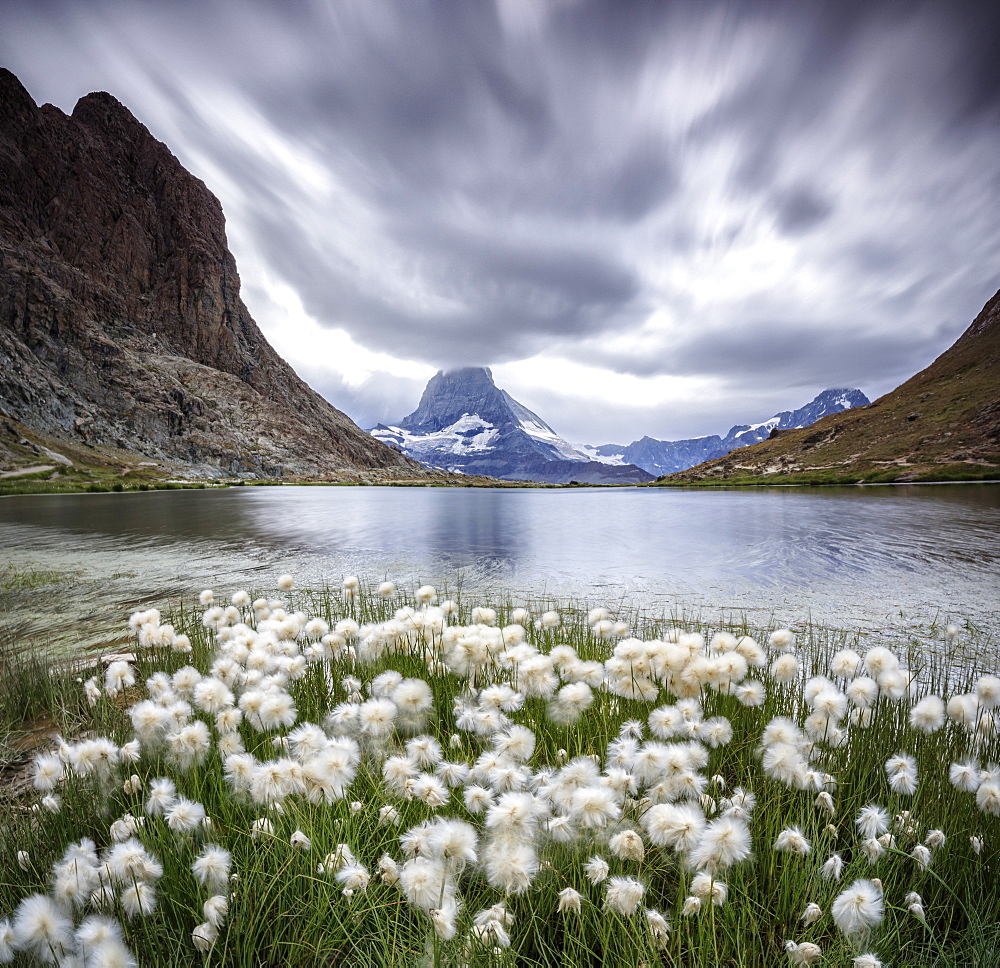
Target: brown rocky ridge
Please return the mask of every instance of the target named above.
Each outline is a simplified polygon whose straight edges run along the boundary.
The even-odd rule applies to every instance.
[[[70,117],[49,103],[39,108],[12,72],[0,68],[0,471],[26,463],[47,467],[60,455],[75,462],[91,459],[121,466],[154,465],[166,474],[200,477],[303,477],[333,479],[427,479],[429,471],[369,435],[305,384],[269,345],[242,302],[236,263],[228,248],[221,204],[120,102],[107,93],[92,93],[79,100]]]
[[[665,484],[702,483],[844,483],[905,481],[1000,479],[1000,291],[992,297],[963,335],[928,367],[871,404],[825,417],[805,429],[783,431],[769,440],[657,480]]]

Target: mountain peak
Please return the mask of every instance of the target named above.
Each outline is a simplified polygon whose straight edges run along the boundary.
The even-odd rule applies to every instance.
[[[650,475],[631,465],[607,467],[583,454],[555,432],[543,419],[496,385],[489,367],[469,367],[438,371],[428,383],[415,410],[394,426],[380,425],[369,431],[376,437],[429,466],[458,473],[479,474],[511,480],[535,480],[556,483],[574,480],[592,483],[635,483],[651,479]]]
[[[465,366],[439,370],[436,375],[449,379],[453,379],[474,380],[480,378],[491,384],[495,385],[491,369],[487,366]]]
[[[450,370],[439,370],[426,385],[416,410],[400,421],[399,426],[412,433],[433,433],[453,424],[467,414],[476,414],[493,423],[500,422],[511,417],[502,391],[497,388],[489,367],[463,367]]]

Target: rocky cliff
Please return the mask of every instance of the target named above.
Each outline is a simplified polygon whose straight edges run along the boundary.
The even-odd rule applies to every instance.
[[[224,217],[218,200],[112,95],[97,92],[81,98],[70,117],[50,104],[39,108],[14,75],[0,68],[0,415],[7,439],[26,429],[60,447],[99,453],[126,462],[142,459],[199,475],[413,476],[427,473],[402,455],[372,438],[302,382],[268,344],[242,302],[236,263],[227,246]]]
[[[872,404],[825,417],[806,429],[780,431],[771,439],[668,477],[667,483],[701,482],[885,481],[994,479],[1000,476],[1000,291],[992,297],[961,337],[929,366]]]

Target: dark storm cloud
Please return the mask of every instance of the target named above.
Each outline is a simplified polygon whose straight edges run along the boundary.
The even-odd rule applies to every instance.
[[[792,387],[849,383],[882,393],[952,342],[999,283],[996,198],[1000,161],[1000,5],[976,0],[787,0],[623,3],[616,0],[313,0],[298,3],[6,0],[2,57],[35,96],[71,109],[76,97],[97,86],[116,94],[222,197],[241,269],[253,264],[291,286],[320,325],[343,328],[366,347],[434,366],[513,361],[546,351],[641,377],[716,374],[738,413],[762,382]],[[569,390],[563,412],[545,413],[559,427],[575,419]],[[684,434],[693,428],[639,427],[635,431]],[[658,331],[647,324],[659,312],[673,321]]]
[[[832,211],[832,206],[808,188],[801,187],[779,194],[776,199],[776,208],[779,225],[784,232],[794,235],[811,230],[828,218]]]
[[[625,361],[622,368],[652,373],[667,370],[675,376],[710,375],[725,381],[734,381],[749,375],[774,381],[784,386],[839,385],[845,382],[872,385],[881,379],[887,358],[900,361],[902,373],[910,374],[931,360],[941,338],[940,330],[920,337],[858,329],[845,320],[834,320],[805,336],[800,324],[792,321],[754,320],[739,328],[731,326],[722,331],[710,331],[674,345],[667,361],[647,362],[636,360]]]

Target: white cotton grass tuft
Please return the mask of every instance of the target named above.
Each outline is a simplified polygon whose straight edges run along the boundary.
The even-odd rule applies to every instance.
[[[696,874],[691,880],[690,887],[692,894],[704,903],[711,903],[717,906],[723,906],[728,896],[728,885],[708,872],[703,871]]]
[[[72,921],[63,910],[53,899],[45,895],[34,894],[21,901],[15,912],[12,927],[14,946],[33,954],[42,961],[51,962],[54,955],[60,958],[72,949]]]
[[[824,863],[821,868],[821,876],[825,879],[839,881],[844,867],[844,862],[840,853],[833,853]]]
[[[800,828],[796,826],[792,826],[781,831],[776,839],[774,846],[776,851],[795,853],[805,857],[811,850],[811,846]]]
[[[86,962],[87,968],[137,968],[138,962],[131,951],[120,938],[109,938],[89,949]]]
[[[364,866],[358,863],[352,863],[343,865],[335,874],[335,879],[342,887],[343,891],[353,893],[366,891],[370,883],[370,873]]]
[[[697,895],[691,895],[686,898],[682,907],[682,916],[689,917],[696,915],[701,911],[703,901]]]
[[[976,803],[980,810],[994,816],[1000,816],[1000,781],[991,779],[980,783],[976,791]]]
[[[911,728],[929,734],[941,728],[945,722],[946,714],[945,704],[941,698],[935,695],[928,695],[912,707],[909,716],[909,721]]]
[[[229,881],[232,862],[230,853],[220,846],[213,844],[207,844],[202,849],[198,856],[191,865],[192,872],[200,884],[213,891],[220,893],[225,889]]]
[[[610,873],[610,867],[607,861],[599,856],[595,856],[590,858],[584,865],[584,872],[587,879],[590,883],[595,885],[600,883],[607,879]]]
[[[607,881],[605,897],[605,909],[627,916],[633,915],[640,905],[645,893],[645,885],[635,877],[612,877]]]
[[[229,902],[228,897],[222,894],[217,894],[207,899],[203,905],[203,916],[207,922],[217,928],[221,927],[224,923],[228,915],[229,909]]]
[[[64,771],[64,764],[56,753],[44,753],[36,756],[33,783],[36,790],[48,792],[54,790],[63,779]]]
[[[698,844],[706,824],[705,816],[699,807],[688,804],[663,803],[652,806],[640,819],[652,844],[663,847],[671,847],[679,851],[693,850]]]
[[[820,919],[823,914],[822,908],[816,902],[809,902],[806,906],[800,918],[804,925],[808,927]]]
[[[178,833],[190,833],[200,826],[205,816],[205,809],[201,804],[182,797],[175,800],[171,806],[165,810],[164,815],[169,828]]]
[[[122,938],[122,928],[118,921],[102,915],[89,915],[81,921],[75,932],[75,939],[84,956],[90,953],[97,947],[109,941],[114,940],[121,942]],[[4,962],[2,951],[0,951],[0,962]]]
[[[120,895],[120,901],[122,908],[130,920],[139,916],[146,917],[152,914],[156,907],[157,901],[155,889],[150,885],[142,881],[136,881],[123,889]]]
[[[110,696],[115,696],[121,691],[135,685],[135,676],[133,667],[129,662],[122,660],[117,660],[109,663],[105,675],[105,692]]]
[[[864,953],[853,958],[852,964],[853,968],[882,968],[883,962],[873,953]]]
[[[641,836],[635,830],[624,830],[610,837],[608,845],[612,854],[620,859],[639,862],[643,860],[645,853],[645,847]]]
[[[917,864],[920,869],[925,869],[930,866],[932,855],[931,851],[925,844],[916,844],[912,849],[910,855]]]
[[[853,649],[847,648],[839,651],[832,657],[830,669],[834,676],[844,679],[852,679],[858,674],[863,664],[861,656]]]
[[[973,759],[959,762],[952,763],[949,770],[949,781],[959,790],[972,793],[976,792],[981,782],[979,765]]]
[[[905,754],[897,754],[889,759],[884,766],[889,785],[893,793],[905,795],[911,795],[916,792],[918,779],[916,761],[912,756]]]
[[[857,815],[856,824],[862,836],[865,840],[876,838],[886,833],[889,829],[890,819],[888,812],[883,808],[873,803],[862,808]]]
[[[724,815],[709,822],[704,829],[696,846],[690,851],[689,864],[695,868],[703,868],[715,872],[728,869],[732,866],[747,859],[751,851],[751,838],[749,829],[743,820],[731,815]]]
[[[806,968],[819,960],[822,956],[822,950],[820,946],[811,942],[804,942],[798,943],[788,939],[784,946],[790,962],[796,968]]]
[[[583,829],[587,830],[604,828],[609,822],[616,821],[621,815],[621,809],[612,791],[605,786],[586,786],[578,788],[573,794],[568,805],[568,816]]]
[[[845,692],[852,704],[858,709],[870,709],[877,700],[879,693],[879,685],[875,680],[867,676],[859,676],[852,680],[846,687]]]
[[[217,926],[209,921],[207,921],[193,928],[191,935],[192,941],[195,948],[202,953],[206,953],[210,951],[217,941],[219,932]]]
[[[557,907],[557,912],[567,912],[578,913],[581,911],[582,899],[582,895],[572,887],[567,887],[559,891],[558,896],[559,899]]]
[[[768,644],[773,651],[784,653],[794,649],[795,645],[795,635],[790,629],[779,629],[770,633],[768,640]]]
[[[529,843],[507,842],[502,839],[487,846],[483,853],[486,878],[489,884],[508,893],[521,894],[527,891],[539,869],[539,861],[533,845]]]
[[[991,674],[980,676],[977,681],[975,691],[979,706],[990,711],[1000,705],[1000,677]]]
[[[797,679],[801,667],[796,657],[790,653],[783,653],[778,656],[771,665],[769,670],[772,678],[781,685],[789,685]]]
[[[869,879],[857,879],[834,899],[831,909],[831,914],[838,929],[848,937],[855,938],[862,936],[881,922],[884,914],[884,903],[880,885]]]
[[[650,936],[655,946],[662,948],[667,946],[671,930],[670,924],[661,912],[653,908],[645,908],[645,917]]]

